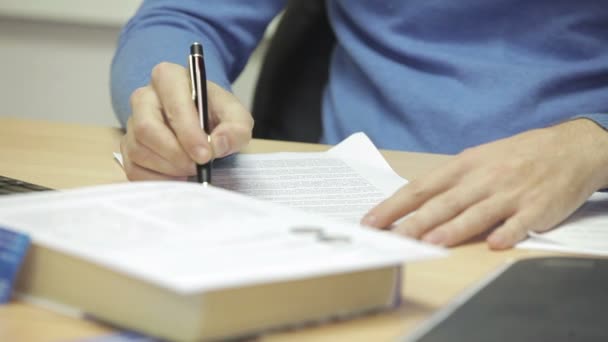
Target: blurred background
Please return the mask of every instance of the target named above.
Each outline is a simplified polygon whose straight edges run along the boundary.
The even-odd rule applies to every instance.
[[[136,10],[142,0],[0,0],[0,116],[28,118],[109,126],[120,126],[112,111],[109,90],[109,67],[121,27]],[[263,40],[252,56],[246,68],[233,85],[234,93],[251,109],[254,84],[258,76],[261,60],[276,23],[272,23],[269,27]]]

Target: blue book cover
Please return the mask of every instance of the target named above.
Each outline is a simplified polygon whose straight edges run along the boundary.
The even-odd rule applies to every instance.
[[[0,227],[0,305],[9,302],[11,298],[13,286],[30,244],[30,239],[27,235]]]

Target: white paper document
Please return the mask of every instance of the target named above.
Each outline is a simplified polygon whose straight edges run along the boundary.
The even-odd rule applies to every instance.
[[[327,152],[307,153],[293,153],[241,154],[214,164],[212,183],[216,186],[242,193],[247,195],[336,218],[358,222],[366,212],[407,182],[393,171],[366,135],[359,133],[351,136]]]
[[[263,201],[218,188],[183,182],[134,182],[63,191],[0,197],[0,226],[26,233],[37,243],[185,294],[263,283],[296,279],[399,265],[406,262],[444,255],[443,250],[385,232],[375,230]]]
[[[212,185],[254,197],[320,214],[353,222],[358,222],[368,210],[408,182],[393,171],[381,154],[365,134],[357,132],[326,152],[314,152],[310,153],[292,152],[254,154],[238,154],[214,163],[212,174]],[[116,159],[122,164],[122,155],[115,154]]]
[[[530,232],[528,239],[518,244],[517,248],[538,249],[565,252],[591,254],[608,256],[608,194],[604,193],[595,193],[589,198],[587,202],[565,221],[557,227],[545,233],[538,233]]]

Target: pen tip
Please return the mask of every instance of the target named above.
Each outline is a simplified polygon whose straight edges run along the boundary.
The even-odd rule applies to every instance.
[[[209,183],[207,182],[203,182],[202,185],[204,187],[208,187],[209,185]]]

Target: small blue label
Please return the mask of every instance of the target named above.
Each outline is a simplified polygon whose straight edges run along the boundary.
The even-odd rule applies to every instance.
[[[0,305],[10,301],[14,283],[24,259],[30,244],[30,239],[27,235],[6,229],[0,227]]]

